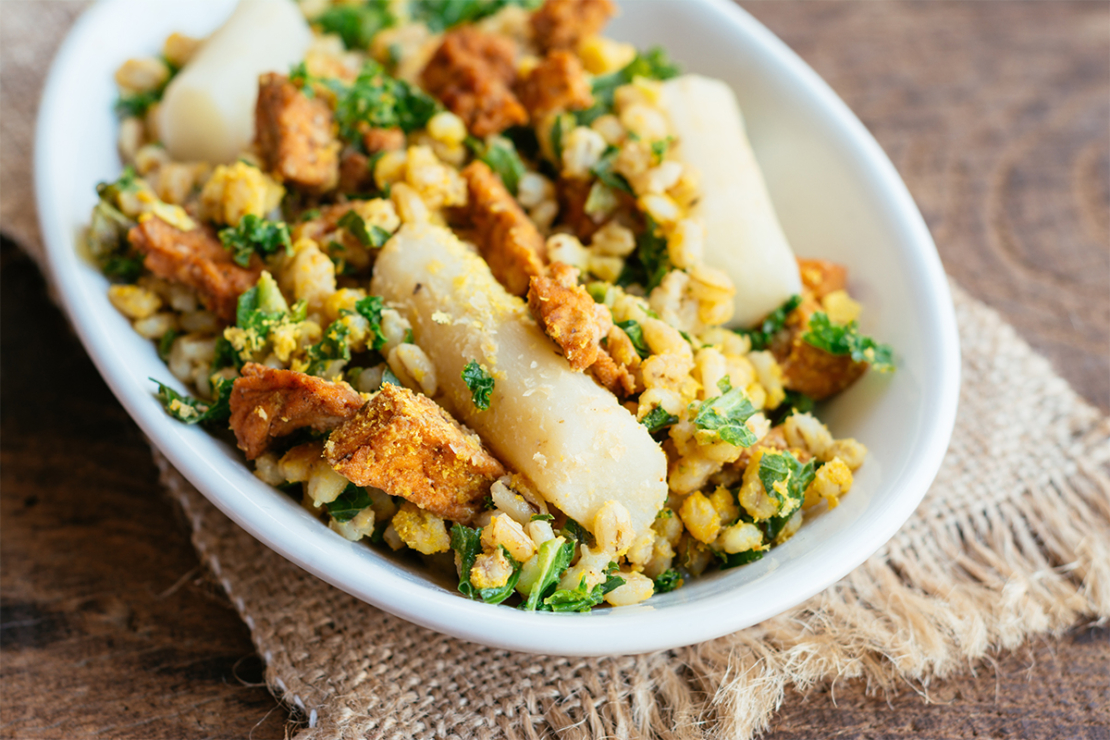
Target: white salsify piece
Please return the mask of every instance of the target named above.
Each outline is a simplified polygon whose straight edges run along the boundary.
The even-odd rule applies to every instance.
[[[412,323],[415,341],[431,358],[440,377],[436,401],[475,431],[504,463],[527,478],[542,497],[590,529],[599,508],[611,499],[627,507],[637,535],[647,530],[667,497],[667,457],[648,432],[611,394],[582,372],[574,372],[531,318],[523,301],[509,294],[493,277],[486,263],[443,227],[407,224],[383,247],[376,261],[371,291],[400,309]],[[460,374],[472,359],[484,366],[496,380],[488,409],[480,412]]]
[[[312,32],[296,4],[287,0],[241,0],[228,20],[212,34],[168,86],[157,115],[163,142],[174,161],[231,162],[249,146],[254,134],[254,116],[260,74],[273,71],[287,73],[290,67],[302,59],[312,39]]]
[[[663,83],[660,104],[668,116],[676,139],[674,153],[679,160],[692,166],[700,175],[700,200],[691,210],[691,215],[702,220],[705,226],[704,260],[706,264],[724,270],[735,284],[733,326],[749,326],[780,306],[793,295],[801,292],[801,282],[797,263],[776,215],[761,172],[747,137],[741,112],[733,91],[721,81],[696,75],[684,75]]]

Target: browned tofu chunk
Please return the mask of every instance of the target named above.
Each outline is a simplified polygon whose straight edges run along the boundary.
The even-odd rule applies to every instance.
[[[468,184],[468,213],[477,233],[479,249],[494,275],[511,294],[522,296],[528,292],[530,278],[544,274],[545,241],[535,225],[504,186],[500,178],[482,161],[474,161],[461,172]]]
[[[471,27],[464,27],[447,33],[422,73],[422,82],[427,90],[464,121],[470,133],[480,138],[499,132],[511,126],[528,123],[527,113],[511,89],[516,77],[515,64],[515,47],[512,41],[504,37],[481,32]]]
[[[262,262],[255,256],[247,269],[235,264],[229,253],[210,230],[200,227],[185,232],[154,216],[132,228],[128,235],[131,245],[145,257],[144,266],[157,276],[186,285],[194,289],[207,309],[228,322],[234,322],[238,296],[254,285],[262,271]]]
[[[477,435],[461,426],[432,400],[400,386],[387,383],[358,414],[334,431],[325,445],[325,456],[334,469],[357,485],[376,487],[393,496],[400,496],[444,519],[466,523],[478,513],[493,481],[505,473],[503,466],[485,450]]]
[[[581,40],[598,34],[616,13],[616,7],[612,0],[548,0],[532,15],[531,23],[537,45],[545,52],[554,49],[575,49]]]
[[[578,270],[563,263],[555,262],[550,265],[546,276],[538,276],[531,278],[528,296],[529,307],[538,324],[559,348],[573,370],[582,371],[589,369],[599,383],[618,396],[625,396],[634,392],[637,387],[633,369],[639,365],[639,358],[626,334],[618,327],[614,326],[608,310],[594,302],[586,290],[577,284]],[[603,339],[607,342],[604,348],[601,343]]]
[[[835,291],[846,289],[847,281],[847,268],[837,263],[825,260],[797,258],[797,262],[804,289],[818,300]]]
[[[324,100],[306,96],[284,76],[274,73],[266,73],[260,79],[255,121],[257,146],[268,171],[274,173],[287,183],[303,190],[320,193],[336,188],[339,175],[339,143],[334,133],[332,112]]]
[[[596,362],[601,349],[600,340],[607,335],[612,325],[611,318],[604,306],[599,306],[585,290],[577,284],[577,269],[556,261],[550,267],[549,276],[536,276],[531,278],[528,294],[528,304],[531,312],[544,332],[559,346],[573,370],[582,371]]]
[[[815,310],[820,310],[820,306],[811,298],[807,298],[801,306],[791,313],[786,322],[786,326],[773,341],[771,349],[783,371],[785,388],[802,393],[816,400],[827,398],[844,390],[859,378],[869,368],[867,363],[853,361],[849,355],[834,355],[811,345],[802,339],[808,329],[809,318]]]
[[[230,398],[230,425],[236,436],[238,447],[246,453],[247,459],[255,459],[267,450],[272,439],[286,435],[304,426],[321,432],[333,429],[354,416],[366,401],[346,383],[334,383],[303,373],[249,363],[243,366],[240,377],[235,380]]]
[[[556,111],[577,110],[589,107],[593,100],[590,84],[587,80],[581,62],[572,52],[556,49],[545,57],[518,86],[518,93],[521,101],[534,121],[538,121],[548,114]]]

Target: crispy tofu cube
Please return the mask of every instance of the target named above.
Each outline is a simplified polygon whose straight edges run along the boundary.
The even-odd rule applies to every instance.
[[[492,483],[505,472],[501,464],[486,451],[477,435],[465,429],[432,400],[400,386],[387,384],[360,412],[333,432],[325,447],[325,455],[334,469],[358,485],[379,488],[390,495],[402,497],[442,518],[467,523],[479,512]]]

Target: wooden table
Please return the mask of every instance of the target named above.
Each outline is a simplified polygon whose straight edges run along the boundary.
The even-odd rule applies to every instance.
[[[146,442],[107,389],[48,297],[33,265],[6,239],[2,251],[2,420],[0,626],[3,653],[1,735],[12,738],[132,737],[137,738],[228,737],[281,738],[287,734],[286,714],[261,684],[261,664],[241,623],[220,591],[206,580],[173,507],[160,495]],[[999,309],[1090,402],[1110,411],[1110,151],[1110,8],[1102,2],[784,2],[745,5],[822,74],[876,135],[908,183],[932,229],[947,269],[972,293]],[[923,697],[909,688],[888,700],[850,682],[803,697],[789,693],[770,738],[1110,738],[1110,629],[1078,626],[1061,639],[1045,639],[976,669],[978,674],[938,683]]]

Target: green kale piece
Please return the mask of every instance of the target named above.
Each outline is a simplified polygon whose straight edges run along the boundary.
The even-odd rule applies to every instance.
[[[319,375],[325,372],[333,361],[340,360],[347,363],[351,358],[351,351],[349,341],[350,328],[342,319],[338,319],[329,325],[320,341],[308,348],[307,353],[309,365],[306,372],[311,375]]]
[[[162,99],[165,89],[179,70],[163,58],[162,61],[170,71],[166,80],[159,86],[152,90],[129,94],[121,94],[117,99],[114,105],[114,111],[120,120],[131,117],[143,117],[153,105]]]
[[[527,611],[535,611],[541,607],[545,598],[556,588],[559,578],[569,566],[574,554],[575,545],[560,537],[542,543],[539,549],[535,571],[528,592],[528,597],[520,608]]]
[[[217,339],[214,359],[212,365],[213,370],[218,370],[227,367],[234,367],[237,369],[241,367],[242,361],[239,356],[234,347],[225,337],[222,336]]]
[[[758,328],[750,329],[736,329],[736,333],[750,338],[752,350],[764,350],[769,347],[774,337],[784,326],[788,315],[801,304],[801,295],[793,295],[782,305],[769,314],[761,323]]]
[[[616,569],[616,563],[611,563],[607,572],[608,576],[605,582],[596,585],[591,589],[586,588],[586,578],[584,574],[575,589],[559,589],[543,600],[543,606],[539,608],[545,611],[549,610],[553,612],[587,612],[602,602],[606,594],[625,583],[624,579],[611,573]]]
[[[380,226],[368,224],[356,211],[350,210],[338,220],[337,225],[350,233],[365,247],[379,249],[388,241],[392,234]]]
[[[544,521],[549,522],[553,521],[554,517],[549,514],[533,514],[529,521]]]
[[[168,360],[169,355],[174,341],[181,333],[174,329],[168,329],[159,340],[157,350],[159,357],[164,361]],[[218,350],[218,342],[217,347]]]
[[[514,592],[521,573],[521,567],[503,546],[500,551],[513,567],[513,571],[507,582],[503,586],[483,589],[475,587],[470,581],[470,575],[475,561],[482,551],[480,530],[456,523],[452,527],[450,534],[450,546],[457,554],[461,572],[458,590],[470,599],[479,599],[490,604],[499,604],[508,598]]]
[[[396,25],[397,19],[390,11],[390,0],[365,0],[363,4],[357,5],[344,4],[331,6],[312,21],[324,32],[340,36],[347,49],[363,51],[368,48],[374,36],[380,31]]]
[[[590,545],[593,540],[589,532],[580,524],[572,518],[568,517],[563,528],[558,533],[574,543],[580,543]]]
[[[550,142],[552,151],[554,155],[554,163],[557,171],[562,169],[561,160],[562,162],[563,141],[577,125],[574,115],[568,113],[564,113],[557,116],[554,121],[550,133]]]
[[[672,568],[667,570],[654,579],[654,593],[658,594],[670,592],[683,585],[684,580],[678,571]]]
[[[693,422],[698,429],[715,432],[720,440],[736,446],[749,447],[757,441],[755,434],[744,423],[757,412],[745,393],[740,388],[732,388],[727,376],[717,384],[723,395],[702,401]]]
[[[374,334],[374,339],[368,344],[372,350],[381,350],[387,344],[381,324],[384,305],[384,299],[379,296],[369,296],[356,302],[355,306],[356,312],[368,321]]]
[[[865,362],[870,364],[871,368],[880,372],[890,372],[894,369],[892,348],[888,345],[876,342],[871,337],[859,334],[857,322],[853,320],[847,325],[835,324],[830,320],[825,312],[817,311],[810,317],[808,330],[802,337],[804,341],[817,348],[834,355],[850,355],[854,362]]]
[[[809,413],[814,409],[815,403],[813,399],[802,393],[786,389],[784,401],[767,415],[773,426],[777,426],[789,416],[795,413]]]
[[[650,144],[654,164],[658,165],[663,161],[669,148],[673,141],[673,137],[667,136],[666,138],[654,141]]]
[[[501,179],[507,190],[515,197],[518,193],[519,182],[526,172],[525,166],[511,141],[503,137],[494,137],[479,155],[480,160],[487,164]]]
[[[179,421],[189,425],[201,423],[210,426],[220,422],[226,422],[230,416],[230,398],[233,385],[233,381],[223,378],[215,380],[216,400],[208,402],[186,396],[178,393],[156,379],[149,379],[158,385],[159,390],[156,396],[168,414]]]
[[[806,488],[812,483],[815,475],[814,462],[811,460],[802,465],[789,451],[765,451],[760,459],[759,478],[768,496],[776,500],[779,505],[778,517],[788,519],[804,502]]]
[[[760,549],[753,549],[737,553],[727,554],[722,552],[717,555],[723,560],[720,568],[723,570],[741,566],[761,559],[765,554],[766,550]]]
[[[472,599],[477,597],[477,589],[470,584],[470,574],[477,556],[482,552],[480,537],[480,530],[475,529],[456,523],[452,526],[450,533],[450,546],[455,552],[458,558],[460,573],[460,579],[458,589],[461,593]]]
[[[388,384],[400,386],[404,385],[391,370],[387,367],[383,370],[382,385]]]
[[[635,320],[630,319],[625,321],[615,323],[626,333],[640,357],[645,359],[651,354],[650,350],[645,341],[641,325]]]
[[[678,417],[669,413],[662,406],[656,406],[641,419],[640,423],[647,427],[649,433],[654,434],[677,423],[679,419]]]
[[[136,282],[141,275],[144,262],[141,256],[127,254],[129,255],[110,255],[101,262],[101,270],[106,277],[122,283],[132,284]]]
[[[360,128],[360,124],[381,128],[400,128],[407,133],[424,127],[438,108],[436,101],[416,87],[388,75],[380,64],[370,61],[365,64],[354,82],[348,85],[336,80],[327,80],[337,97],[335,116],[341,138],[361,151],[364,150]]]
[[[592,86],[594,104],[589,108],[576,114],[578,122],[582,125],[588,125],[601,116],[613,111],[614,97],[616,89],[623,85],[631,83],[635,77],[643,77],[648,79],[665,80],[677,76],[681,71],[679,67],[671,61],[665,51],[660,47],[653,47],[646,52],[637,54],[635,58],[621,70],[594,78]]]
[[[653,219],[649,216],[645,216],[645,228],[636,241],[636,249],[626,261],[625,266],[616,283],[622,287],[633,284],[640,284],[648,293],[658,286],[671,268],[666,239],[662,235]]]
[[[610,145],[606,149],[599,161],[591,168],[591,172],[605,185],[615,191],[621,191],[634,196],[634,191],[626,178],[614,170],[615,161],[619,153],[617,147]]]
[[[527,10],[533,10],[541,4],[542,0],[413,0],[410,9],[413,20],[424,22],[433,32],[438,33],[463,23],[472,23],[495,13],[508,6],[520,6]]]
[[[351,483],[344,489],[334,501],[325,505],[332,519],[341,522],[348,522],[361,511],[371,505],[371,501],[367,491],[363,488]]]
[[[495,379],[478,364],[476,360],[471,360],[464,368],[461,374],[462,378],[471,392],[473,405],[480,410],[487,410],[490,406],[490,397],[495,385]]]
[[[267,220],[252,214],[245,214],[237,226],[219,230],[219,238],[223,245],[232,255],[234,262],[242,267],[247,267],[253,254],[257,253],[265,259],[281,251],[288,255],[292,255],[292,243],[288,227],[284,222]]]

